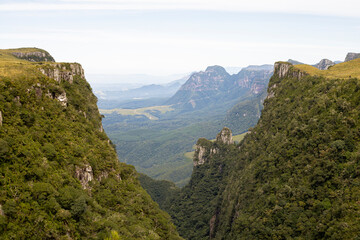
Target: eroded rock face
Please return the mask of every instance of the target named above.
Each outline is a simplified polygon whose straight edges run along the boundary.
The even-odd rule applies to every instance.
[[[60,83],[60,82],[64,81],[68,82],[72,84],[73,82],[74,76],[77,75],[81,77],[81,78],[85,78],[84,71],[80,64],[74,63],[69,64],[55,63],[56,64],[51,64],[50,67],[42,68],[39,69],[42,73],[48,77],[53,79]]]
[[[217,143],[218,142],[229,145],[232,144],[233,144],[232,133],[230,129],[226,127],[225,126],[217,136],[216,139]]]
[[[335,63],[328,59],[323,59],[318,63],[319,64],[313,65],[317,68],[321,70],[326,70],[331,66],[335,65]]]
[[[274,91],[277,86],[277,84],[273,84],[270,88],[269,86],[268,93],[268,94],[266,98],[267,99],[273,98],[275,95],[275,91]]]
[[[37,52],[25,52],[27,53],[21,52],[14,52],[11,54],[18,58],[34,62],[44,62],[42,61],[49,62],[55,62],[54,58],[49,54],[44,52],[39,51]]]
[[[276,62],[274,66],[274,75],[276,75],[280,78],[286,77],[285,76],[288,74],[290,67],[293,65],[289,63],[280,62]]]
[[[194,166],[198,166],[204,164],[206,159],[205,157],[206,149],[205,147],[199,146],[197,144],[196,148],[193,164]]]
[[[67,106],[67,102],[68,100],[66,96],[66,92],[63,92],[63,93],[56,97],[56,99],[62,104],[60,105]]]
[[[89,187],[88,183],[94,179],[93,174],[92,167],[89,165],[87,164],[82,167],[76,166],[75,173],[75,177],[79,180],[82,185],[82,186],[84,189],[88,189]]]
[[[360,53],[348,53],[345,59],[345,62],[350,61],[355,59],[360,58]]]
[[[296,77],[297,79],[301,79],[302,77],[306,75],[306,73],[301,71],[297,69],[294,69],[292,64],[287,62],[276,62],[274,66],[274,75],[280,77],[278,78],[291,77]]]
[[[66,94],[65,90],[64,92],[58,93],[56,93],[52,92],[54,93],[49,92],[45,94],[46,96],[51,98],[54,99],[58,100],[62,106],[66,107],[67,105],[68,100]]]
[[[219,153],[219,143],[222,144],[233,144],[232,133],[230,129],[225,127],[217,136],[216,140],[216,144],[204,138],[200,138],[197,143],[193,159],[193,163],[194,167],[201,165],[202,165],[211,159],[212,156],[218,153]]]

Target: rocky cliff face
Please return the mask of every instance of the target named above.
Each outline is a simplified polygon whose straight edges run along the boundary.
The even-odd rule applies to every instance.
[[[216,141],[220,143],[229,145],[234,143],[232,136],[232,133],[230,129],[226,127],[224,127],[218,135],[217,134]]]
[[[44,68],[40,66],[39,70],[45,75],[55,80],[60,83],[62,81],[66,81],[70,83],[71,85],[73,82],[74,76],[78,75],[82,78],[85,78],[84,71],[81,65],[77,63],[55,63],[53,64],[48,64],[44,66]]]
[[[291,63],[285,62],[276,62],[274,66],[274,75],[281,79],[281,78],[290,77],[294,77],[298,79],[301,79],[304,75],[305,77],[306,73],[292,67],[293,66]]]
[[[36,62],[55,62],[54,58],[47,52],[42,50],[40,51],[25,52],[19,51],[19,52],[15,50],[12,53],[12,55],[20,59],[29,60],[27,61]]]
[[[319,64],[313,65],[317,68],[321,70],[326,70],[331,66],[335,65],[336,64],[332,61],[328,59],[323,59],[318,63]]]
[[[205,164],[211,157],[219,152],[219,145],[229,145],[234,143],[232,136],[232,133],[230,129],[226,127],[224,127],[217,135],[215,143],[212,142],[204,138],[200,138],[197,143],[195,152],[193,160],[193,164],[195,167],[198,166]]]
[[[345,63],[346,62],[359,58],[360,58],[360,53],[348,53],[345,59]]]
[[[75,177],[79,180],[81,184],[84,189],[88,189],[89,187],[89,182],[90,182],[94,179],[92,167],[88,164],[86,164],[82,167],[76,166],[75,173]]]

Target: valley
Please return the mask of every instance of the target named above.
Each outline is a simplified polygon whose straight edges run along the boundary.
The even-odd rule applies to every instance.
[[[118,156],[121,161],[134,165],[137,170],[154,178],[172,181],[178,186],[183,186],[189,181],[192,169],[192,161],[184,153],[191,151],[192,147],[200,137],[213,138],[225,126],[231,127],[236,135],[245,132],[251,127],[255,125],[262,109],[262,102],[266,96],[266,88],[268,80],[272,73],[272,65],[264,65],[262,66],[250,66],[242,69],[239,73],[231,75],[227,73],[225,69],[219,66],[208,67],[205,71],[194,72],[172,97],[163,101],[164,105],[154,106],[149,106],[141,108],[124,107],[120,109],[101,109],[100,111],[105,117],[103,121],[104,128],[112,141],[117,147]]]
[[[148,182],[144,186],[152,197],[158,200],[159,206],[170,214],[182,237],[186,239],[284,239],[288,238],[319,239],[355,239],[360,230],[358,214],[360,210],[358,206],[360,188],[358,187],[359,177],[358,151],[359,127],[358,120],[359,78],[349,78],[347,73],[351,72],[356,76],[360,71],[360,59],[354,59],[337,65],[320,73],[314,67],[303,65],[295,65],[285,62],[275,62],[275,71],[269,83],[268,96],[264,102],[264,108],[258,124],[246,134],[241,142],[233,144],[233,138],[229,129],[224,127],[214,142],[201,138],[197,142],[193,158],[194,167],[190,181],[186,186],[168,193],[167,186],[156,192],[161,194],[155,195],[154,188],[158,182]]]

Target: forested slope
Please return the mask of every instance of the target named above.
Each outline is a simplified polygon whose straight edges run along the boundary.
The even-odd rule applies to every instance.
[[[102,129],[101,118],[96,105],[97,100],[85,79],[83,70],[78,63],[55,63],[46,52],[40,49],[14,49],[0,51],[0,239],[105,239],[111,235],[126,239],[180,239],[167,214],[160,210],[158,206],[141,187],[137,178],[137,174],[133,167],[119,162],[112,144]]]
[[[218,146],[214,143],[203,141],[197,144],[203,146],[203,164],[195,166],[191,181],[173,201],[169,211],[184,237],[189,239],[357,239],[360,233],[360,184],[360,123],[359,119],[360,89],[360,59],[339,64],[322,71],[310,66],[302,65],[293,66],[288,63],[279,62],[275,66],[275,72],[269,83],[268,96],[264,103],[264,107],[260,120],[239,145]],[[192,222],[193,217],[197,217],[199,225]],[[194,159],[198,164],[199,155]]]

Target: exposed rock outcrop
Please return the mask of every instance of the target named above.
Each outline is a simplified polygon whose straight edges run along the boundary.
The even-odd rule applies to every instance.
[[[302,77],[306,75],[306,73],[301,71],[297,69],[294,69],[292,64],[287,62],[276,62],[274,66],[274,75],[280,78],[283,78],[288,76],[291,77],[296,77],[297,79],[301,79]]]
[[[275,91],[274,91],[277,86],[277,84],[273,84],[272,86],[268,88],[268,94],[266,98],[267,99],[273,98],[275,95]]]
[[[82,167],[76,166],[75,173],[75,177],[79,180],[81,184],[84,189],[88,189],[89,187],[88,183],[94,179],[93,174],[92,167],[89,165],[87,164]]]
[[[40,51],[37,51],[33,52],[12,52],[12,56],[13,55],[18,58],[34,62],[55,62],[54,58],[48,53],[44,51],[45,52]]]
[[[219,145],[217,144],[225,144],[229,145],[234,143],[232,136],[232,133],[230,129],[226,127],[224,127],[221,132],[217,135],[216,140],[216,144],[204,138],[200,138],[197,142],[195,151],[193,159],[193,165],[196,166],[202,165],[208,161],[211,157],[219,152]]]
[[[81,78],[85,78],[84,71],[80,64],[76,63],[55,63],[53,64],[48,64],[44,66],[46,67],[40,67],[39,70],[45,75],[55,80],[60,83],[62,81],[64,81],[68,82],[72,84],[73,82],[74,76],[77,75],[81,77]]]
[[[336,64],[332,61],[328,59],[322,59],[319,63],[314,65],[314,67],[315,67],[321,70],[326,70],[331,66],[332,66]]]
[[[197,145],[195,153],[196,154],[193,162],[194,166],[196,166],[201,165],[205,163],[206,157],[205,159],[206,148],[201,146]]]
[[[345,59],[345,62],[350,61],[355,59],[360,58],[360,53],[348,53]]]
[[[212,155],[217,153],[217,149],[213,147],[213,143],[210,141],[204,138],[200,138],[197,142],[195,152],[193,159],[193,165],[196,166],[203,165],[211,156]]]
[[[216,139],[217,143],[218,142],[229,145],[234,143],[232,136],[232,133],[230,129],[226,127],[225,126],[217,136]]]
[[[58,100],[62,106],[66,107],[67,105],[68,100],[66,94],[66,92],[64,91],[59,93],[55,92],[49,92],[49,90],[47,94],[46,92],[46,96],[51,98],[54,99]]]

